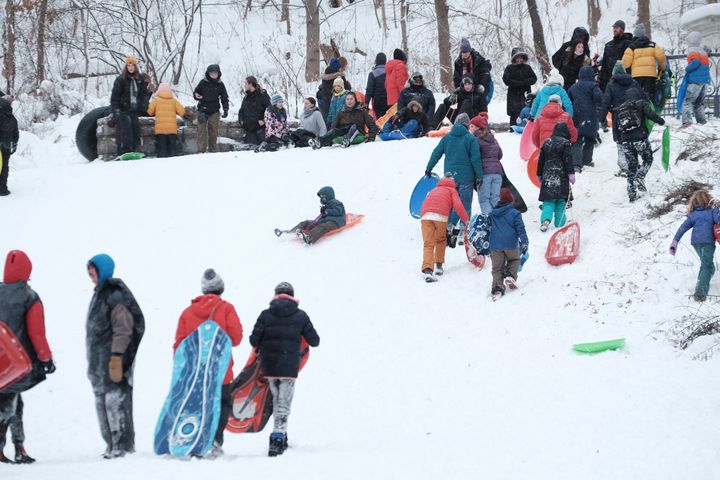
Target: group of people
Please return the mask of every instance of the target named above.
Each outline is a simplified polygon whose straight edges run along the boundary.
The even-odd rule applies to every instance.
[[[145,330],[144,315],[132,292],[120,278],[114,277],[115,262],[108,254],[97,254],[87,262],[87,271],[95,287],[87,314],[86,331],[87,372],[95,397],[95,406],[101,434],[106,444],[103,456],[108,459],[121,457],[135,452],[135,436],[133,416],[133,393],[135,361]],[[24,406],[21,394],[37,385],[56,369],[46,337],[43,305],[38,295],[29,285],[32,263],[24,251],[14,250],[7,254],[3,281],[0,285],[0,318],[21,344],[32,365],[30,373],[0,390],[0,463],[31,463],[35,461],[24,448],[23,412]],[[260,314],[249,340],[252,347],[257,349],[264,374],[268,381],[273,397],[274,429],[270,439],[270,455],[282,454],[287,445],[287,425],[301,354],[301,343],[303,339],[312,347],[318,347],[320,339],[307,314],[299,308],[293,286],[286,281],[276,286],[269,308]],[[175,335],[174,350],[202,323],[211,317],[230,338],[233,346],[239,345],[244,334],[235,307],[221,297],[224,291],[224,280],[212,269],[206,269],[201,279],[201,292],[181,314]],[[233,365],[231,361],[223,381],[220,418],[210,456],[222,455],[223,433],[232,409]],[[15,448],[14,459],[6,457],[3,450],[9,428]]]

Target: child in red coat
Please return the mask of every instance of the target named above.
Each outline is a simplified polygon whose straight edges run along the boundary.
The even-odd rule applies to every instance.
[[[421,227],[424,246],[423,255],[422,271],[425,275],[426,282],[438,281],[435,275],[439,276],[443,274],[443,265],[445,258],[445,252],[447,244],[446,235],[448,220],[451,209],[455,210],[460,218],[466,225],[469,221],[468,215],[460,199],[455,182],[452,178],[443,178],[428,195],[423,203],[421,210]],[[433,263],[436,267],[433,273]]]

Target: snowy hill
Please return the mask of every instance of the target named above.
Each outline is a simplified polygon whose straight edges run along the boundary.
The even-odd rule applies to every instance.
[[[682,214],[680,206],[659,221],[645,219],[647,201],[658,202],[666,186],[696,174],[717,180],[717,165],[712,158],[682,163],[665,175],[656,164],[648,177],[649,194],[632,206],[626,203],[625,181],[615,177],[615,147],[608,133],[595,156],[597,166],[578,176],[572,216],[582,224],[582,252],[575,264],[558,268],[547,265],[542,256],[550,233],[540,233],[537,191],[529,182],[518,153],[519,135],[498,134],[505,155],[503,165],[531,208],[524,217],[530,237],[530,259],[519,279],[520,289],[494,304],[489,300],[490,272],[473,269],[460,249],[449,250],[445,276],[438,284],[424,284],[420,271],[422,246],[419,223],[407,214],[408,197],[437,140],[429,139],[369,144],[348,149],[292,150],[266,154],[232,153],[118,163],[80,163],[66,140],[38,167],[11,171],[12,196],[2,199],[0,252],[23,248],[34,262],[32,284],[45,302],[48,336],[59,371],[25,396],[27,448],[40,461],[31,467],[0,466],[2,479],[91,478],[117,479],[266,478],[334,479],[405,478],[465,478],[518,479],[717,478],[720,457],[717,450],[720,395],[714,383],[720,371],[718,360],[692,361],[693,354],[677,351],[662,329],[688,312],[717,312],[717,302],[699,307],[689,298],[699,263],[688,248],[681,247],[675,260],[665,250]],[[289,428],[291,449],[280,459],[266,457],[268,432],[243,436],[226,434],[225,457],[214,461],[174,461],[152,455],[152,432],[169,384],[174,330],[180,312],[199,291],[200,275],[211,266],[225,278],[225,298],[235,304],[247,336],[278,281],[290,281],[322,338],[297,386]],[[138,454],[111,462],[99,458],[104,448],[96,423],[92,392],[85,376],[84,321],[92,290],[84,265],[99,251],[114,256],[117,274],[131,287],[146,316],[147,330],[136,365],[135,412]],[[350,212],[366,214],[363,224],[312,247],[273,236],[273,231],[317,214],[316,190],[331,184]],[[569,348],[575,342],[627,337],[625,349],[591,357],[575,355]],[[234,353],[236,368],[245,362],[250,349],[246,337]],[[709,293],[720,295],[716,277]]]

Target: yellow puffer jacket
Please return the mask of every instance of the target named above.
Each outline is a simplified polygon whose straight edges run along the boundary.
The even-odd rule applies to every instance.
[[[155,127],[155,135],[170,134],[177,134],[178,130],[176,120],[176,115],[183,116],[185,113],[185,109],[181,103],[173,97],[172,93],[168,92],[159,92],[150,104],[147,111],[150,116],[156,116]]]
[[[633,78],[640,77],[658,77],[658,68],[661,72],[666,69],[667,61],[663,48],[646,38],[642,37],[634,40],[625,51],[622,59],[623,65]]]

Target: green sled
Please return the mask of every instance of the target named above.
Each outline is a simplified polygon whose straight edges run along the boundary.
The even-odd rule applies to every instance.
[[[366,141],[368,137],[363,135],[357,135],[351,144],[356,145],[362,143]],[[342,144],[343,138],[345,137],[340,136],[339,137],[335,137],[333,140],[333,144],[339,145]]]
[[[662,164],[663,168],[666,172],[669,170],[670,152],[670,133],[669,126],[666,126],[663,132],[662,137]]]
[[[577,344],[573,345],[573,350],[580,353],[588,353],[590,354],[603,352],[609,350],[616,350],[623,347],[625,343],[625,338],[616,339],[596,342]]]
[[[144,154],[140,152],[128,152],[118,157],[118,160],[126,161],[131,160],[136,160],[144,158]]]

